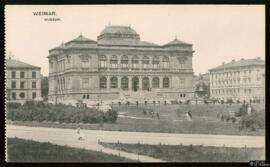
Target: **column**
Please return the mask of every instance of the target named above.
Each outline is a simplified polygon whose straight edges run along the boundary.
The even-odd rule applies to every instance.
[[[153,77],[151,76],[149,76],[149,88],[152,89],[152,81]]]
[[[128,76],[128,90],[132,90],[132,77],[130,76]]]
[[[137,77],[139,78],[139,90],[142,90],[142,76]]]
[[[121,76],[117,76],[118,80],[118,88],[121,88]]]
[[[108,76],[106,76],[107,82],[107,89],[110,88],[110,77]]]
[[[110,60],[110,56],[109,55],[105,56],[107,57],[106,66],[106,68],[111,68]]]
[[[159,88],[163,88],[163,77],[160,76],[159,79]]]

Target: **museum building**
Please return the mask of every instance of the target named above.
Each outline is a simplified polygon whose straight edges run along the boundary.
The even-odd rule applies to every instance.
[[[160,45],[140,40],[140,35],[133,29],[129,26],[107,26],[99,35],[96,41],[87,38],[82,35],[53,49],[49,50],[49,54],[48,58],[49,64],[49,101],[56,103],[68,100],[101,100],[106,101],[127,99],[131,101],[138,101],[145,100],[149,101],[162,100],[179,100],[190,99],[194,97],[192,59],[193,53],[192,44],[182,42],[176,38],[172,41],[164,45]]]

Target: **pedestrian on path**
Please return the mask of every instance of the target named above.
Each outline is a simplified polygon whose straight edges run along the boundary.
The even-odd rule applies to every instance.
[[[80,126],[78,126],[77,133],[77,139],[80,141],[84,139],[83,135],[81,131]]]

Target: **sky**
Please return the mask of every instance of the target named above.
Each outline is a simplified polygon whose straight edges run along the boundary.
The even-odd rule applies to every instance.
[[[82,32],[82,35],[93,40],[97,40],[97,37],[104,28],[109,25],[123,25],[130,26],[139,34],[142,40],[162,45],[171,41],[177,36],[179,40],[193,44],[193,68],[195,74],[206,73],[210,69],[220,65],[224,62],[229,62],[233,59],[238,60],[242,58],[246,59],[259,57],[265,61],[265,9],[264,5],[7,5],[5,8],[5,47],[6,55],[12,55],[12,58],[34,65],[41,67],[41,72],[44,76],[48,75],[49,62],[47,58],[49,49],[59,46],[62,42],[67,42],[78,37]],[[44,21],[44,18],[52,18],[49,16],[36,16],[32,13],[38,11],[53,11],[57,14],[53,18],[60,18],[60,21]]]

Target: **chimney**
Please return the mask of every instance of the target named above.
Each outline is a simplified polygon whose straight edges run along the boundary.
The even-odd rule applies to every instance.
[[[232,62],[235,62],[235,59],[232,59]]]
[[[222,65],[226,64],[224,63],[226,62],[222,62]]]
[[[246,59],[242,58],[241,58],[242,61]]]
[[[257,60],[260,60],[260,57],[257,57]]]

